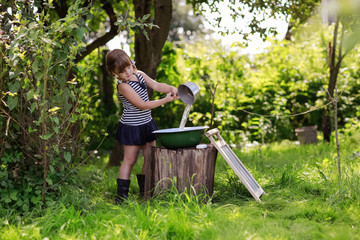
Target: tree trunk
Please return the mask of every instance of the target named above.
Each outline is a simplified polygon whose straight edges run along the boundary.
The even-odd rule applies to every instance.
[[[285,40],[291,41],[292,33],[292,29],[294,25],[292,24],[294,23],[289,22],[286,34],[285,35]]]
[[[331,98],[332,100],[334,96],[334,92],[337,82],[337,78],[343,57],[341,51],[342,43],[342,39],[341,37],[340,44],[338,54],[339,54],[337,60],[336,58],[337,38],[338,34],[339,22],[339,17],[336,21],[333,36],[333,44],[329,43],[329,71],[330,73],[328,86],[327,93],[327,102],[331,101]],[[331,130],[331,125],[332,127],[330,115],[331,105],[330,105],[326,108],[325,108],[322,114],[322,128],[324,140],[330,142]]]
[[[106,55],[109,50],[104,50],[103,53],[102,70],[103,74],[101,74],[100,85],[100,92],[102,100],[103,100],[104,106],[106,110],[106,114],[114,114],[116,110],[114,101],[113,97],[114,93],[113,78],[108,73],[106,67],[106,63],[105,61]]]
[[[119,166],[120,166],[123,159],[124,153],[124,149],[122,144],[120,144],[116,139],[114,145],[114,146],[111,153],[109,158],[108,167]]]
[[[152,78],[156,80],[156,75],[157,69],[161,61],[161,57],[162,49],[164,45],[169,33],[172,16],[172,0],[155,0],[154,3],[155,12],[154,19],[153,23],[160,28],[155,27],[151,29],[146,29],[147,34],[150,38],[148,40],[141,30],[140,32],[135,34],[135,58],[136,64],[139,70],[143,71]],[[135,15],[137,19],[141,18],[145,15],[151,13],[152,0],[134,0],[135,11]],[[149,98],[152,99],[152,91],[148,90]]]
[[[325,108],[322,113],[322,127],[323,137],[325,141],[330,142],[331,130],[331,125],[330,110],[330,106],[329,106]]]

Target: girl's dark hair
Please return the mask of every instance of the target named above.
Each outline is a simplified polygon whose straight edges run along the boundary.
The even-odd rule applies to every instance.
[[[124,51],[120,49],[115,49],[111,51],[109,51],[106,55],[106,67],[109,74],[113,76],[115,72],[116,73],[121,73],[127,67],[133,64],[130,58],[125,51]],[[134,70],[136,70],[135,66],[134,65]]]

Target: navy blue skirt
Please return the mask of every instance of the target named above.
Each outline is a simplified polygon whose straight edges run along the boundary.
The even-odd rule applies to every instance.
[[[156,135],[152,133],[153,131],[158,130],[158,128],[154,120],[152,119],[151,121],[145,124],[137,126],[132,126],[126,125],[120,122],[119,123],[117,129],[115,138],[122,144],[125,145],[140,145],[138,146],[144,145],[148,142],[152,142],[152,141],[156,140]]]

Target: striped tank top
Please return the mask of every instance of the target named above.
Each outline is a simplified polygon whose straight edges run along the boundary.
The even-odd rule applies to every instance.
[[[151,111],[150,109],[146,110],[141,110],[134,105],[129,101],[122,95],[118,93],[118,97],[121,101],[124,107],[120,122],[126,125],[135,126],[137,126],[148,123],[152,120]],[[130,85],[141,98],[144,101],[149,101],[146,85],[146,83],[143,77],[140,73],[136,73],[138,74],[135,74],[139,81],[128,81],[124,82],[120,80],[117,81],[117,86],[121,83],[125,83]]]

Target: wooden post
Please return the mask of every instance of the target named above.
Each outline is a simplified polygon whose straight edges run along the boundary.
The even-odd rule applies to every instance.
[[[162,147],[153,147],[152,149],[150,162],[147,166],[146,172],[145,191],[145,198],[151,198],[154,194],[158,194],[163,190],[171,188],[173,182],[180,193],[187,191],[188,194],[192,194],[205,193],[210,196],[213,194],[214,177],[217,154],[217,149],[209,143],[205,149],[187,148],[173,150]],[[176,176],[176,182],[174,180]]]

